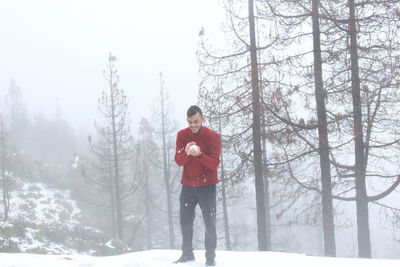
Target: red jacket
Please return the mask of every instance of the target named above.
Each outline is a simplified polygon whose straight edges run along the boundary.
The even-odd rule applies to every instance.
[[[177,135],[175,159],[176,163],[180,166],[183,166],[182,178],[181,183],[188,186],[193,186],[195,187],[218,183],[218,166],[220,162],[221,142],[221,138],[218,133],[206,127],[202,126],[196,134],[193,133],[190,128],[186,128],[179,131]],[[200,147],[202,154],[199,156],[187,156],[185,150],[186,144],[187,144],[193,141]]]

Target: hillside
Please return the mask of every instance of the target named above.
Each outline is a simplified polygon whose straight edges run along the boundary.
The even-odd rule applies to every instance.
[[[69,190],[63,190],[51,188],[43,183],[24,183],[20,180],[16,178],[17,189],[13,190],[10,195],[10,212],[9,216],[11,221],[24,221],[28,223],[32,223],[44,225],[64,224],[66,226],[72,227],[78,225],[81,211],[77,206],[75,201],[71,200]]]
[[[99,241],[98,231],[90,227],[82,226],[79,220],[81,216],[81,211],[74,200],[71,199],[69,190],[64,190],[52,188],[47,185],[42,183],[26,182],[17,178],[13,178],[13,189],[10,194],[10,209],[8,221],[0,223],[0,251],[5,252],[28,252],[46,254],[62,254],[81,253],[85,254],[94,253],[99,246],[106,246]],[[2,204],[0,210],[2,215],[4,213]]]

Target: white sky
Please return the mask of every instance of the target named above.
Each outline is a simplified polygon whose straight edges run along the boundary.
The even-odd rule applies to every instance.
[[[130,100],[131,117],[136,126],[144,116],[150,118],[150,107],[159,92],[159,72],[164,72],[165,89],[169,91],[171,104],[175,107],[174,117],[178,119],[181,127],[185,126],[185,113],[188,106],[197,102],[197,93],[199,81],[197,60],[195,54],[198,47],[198,33],[203,25],[207,32],[217,32],[224,13],[216,0],[154,0],[150,1],[112,0],[1,0],[0,5],[0,97],[3,97],[9,88],[10,80],[14,79],[22,91],[24,99],[31,113],[45,112],[49,117],[55,116],[57,101],[63,116],[75,127],[90,126],[97,117],[97,100],[107,85],[102,73],[106,67],[109,51],[117,57],[117,66],[121,80],[120,87],[126,91]]]

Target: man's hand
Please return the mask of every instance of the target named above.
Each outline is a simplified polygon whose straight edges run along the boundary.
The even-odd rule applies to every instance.
[[[202,152],[201,151],[200,147],[198,146],[197,146],[195,142],[191,142],[187,144],[185,148],[185,153],[186,151],[187,156],[200,156]]]
[[[190,148],[191,154],[193,156],[200,156],[202,152],[201,151],[200,147],[196,145],[192,145]]]
[[[190,142],[186,145],[185,150],[187,156],[193,155],[192,154],[192,150],[189,148],[193,145],[195,145],[195,142],[191,141],[193,142]]]

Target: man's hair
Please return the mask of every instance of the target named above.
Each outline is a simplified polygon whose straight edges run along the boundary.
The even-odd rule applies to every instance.
[[[203,115],[202,110],[196,105],[192,105],[192,107],[191,105],[187,111],[187,117],[190,117],[196,114],[197,113],[199,113],[202,117]]]

